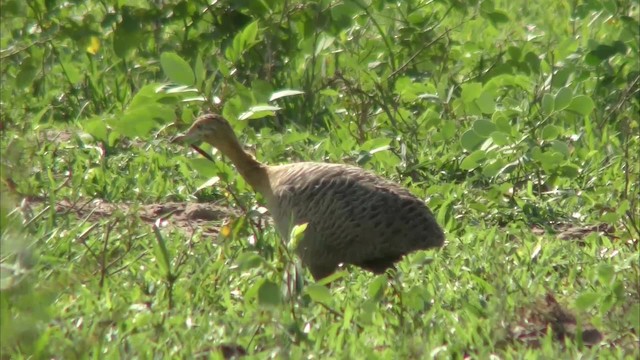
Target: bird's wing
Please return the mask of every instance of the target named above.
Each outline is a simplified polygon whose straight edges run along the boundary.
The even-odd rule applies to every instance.
[[[312,247],[344,257],[343,261],[356,262],[360,260],[386,256],[398,256],[413,250],[441,245],[443,235],[431,213],[424,203],[411,194],[405,189],[376,175],[356,167],[328,164],[303,163],[283,170],[274,189],[274,203],[276,209],[272,211],[274,218],[281,229],[289,229],[292,223],[309,223],[306,236]]]

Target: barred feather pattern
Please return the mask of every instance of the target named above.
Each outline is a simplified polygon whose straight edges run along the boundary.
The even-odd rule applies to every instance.
[[[292,225],[308,223],[304,236],[296,251],[316,280],[330,275],[340,263],[352,264],[377,273],[383,272],[409,252],[442,246],[444,242],[444,235],[427,206],[407,190],[394,183],[360,168],[346,165],[306,162],[275,166],[268,166],[261,163],[243,149],[228,121],[218,114],[209,113],[199,117],[186,132],[175,137],[172,141],[193,144],[207,142],[231,160],[240,174],[252,187],[266,198],[268,207],[283,238],[288,240]]]
[[[396,184],[360,168],[346,165],[307,162],[268,167],[271,191],[266,200],[281,236],[288,240],[291,227],[295,224],[308,223],[304,236],[296,251],[316,280],[330,275],[340,263],[353,264],[376,273],[383,272],[408,253],[416,250],[440,247],[444,242],[444,234],[427,206],[407,190]]]

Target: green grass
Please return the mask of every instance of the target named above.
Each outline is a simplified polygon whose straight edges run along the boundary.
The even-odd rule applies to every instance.
[[[239,348],[251,358],[571,358],[638,358],[640,325],[639,206],[640,177],[639,4],[635,1],[513,3],[489,0],[467,5],[453,1],[357,1],[171,2],[153,5],[138,1],[127,6],[95,1],[73,6],[63,2],[4,1],[0,23],[2,163],[0,334],[2,358],[81,358],[222,357],[224,352]],[[401,261],[395,274],[375,276],[352,267],[336,274],[330,286],[315,282],[287,252],[255,195],[229,164],[217,155],[212,163],[186,148],[170,144],[169,139],[203,111],[218,111],[228,118],[251,150],[263,162],[324,161],[357,164],[403,184],[428,203],[447,233],[447,244],[440,251],[414,253]],[[197,201],[207,213],[184,207]],[[201,186],[216,176],[220,180],[211,186]]]

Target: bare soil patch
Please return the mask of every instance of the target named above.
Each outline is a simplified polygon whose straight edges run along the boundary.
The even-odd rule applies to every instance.
[[[601,343],[605,336],[588,322],[583,322],[581,330],[578,327],[578,322],[576,316],[570,311],[560,304],[551,293],[547,293],[545,297],[537,300],[532,304],[523,307],[517,311],[519,316],[518,320],[509,326],[510,338],[515,341],[523,343],[528,346],[536,348],[540,346],[540,340],[551,334],[556,341],[563,342],[565,338],[569,338],[575,341],[580,341],[587,346],[595,346]]]
[[[90,221],[98,221],[112,216],[117,213],[135,216],[147,223],[152,224],[159,220],[165,220],[168,225],[186,232],[192,232],[196,229],[200,229],[206,235],[214,235],[218,233],[221,222],[227,218],[240,215],[236,210],[210,203],[194,203],[170,202],[159,204],[141,204],[111,203],[98,199],[94,200],[74,203],[66,200],[61,201],[56,204],[56,213],[63,215],[72,214],[81,219],[86,219]]]
[[[615,229],[612,225],[603,223],[591,225],[586,225],[567,223],[555,223],[545,228],[537,225],[532,227],[532,232],[537,235],[540,236],[546,233],[550,233],[555,234],[558,239],[565,240],[581,240],[592,233],[599,233],[610,238],[615,238]]]

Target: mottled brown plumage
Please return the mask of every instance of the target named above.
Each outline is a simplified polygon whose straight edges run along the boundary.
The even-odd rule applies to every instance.
[[[255,190],[264,196],[279,233],[287,240],[293,225],[308,223],[304,237],[296,251],[316,280],[332,274],[340,263],[352,264],[376,273],[382,273],[409,252],[443,246],[444,234],[426,205],[407,190],[394,183],[355,166],[336,164],[305,162],[273,166],[264,165],[243,150],[229,123],[218,114],[207,114],[198,118],[185,134],[175,138],[174,142],[198,143],[204,141],[215,147],[232,161],[241,175]]]

